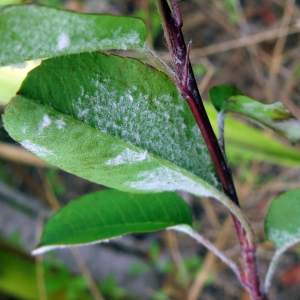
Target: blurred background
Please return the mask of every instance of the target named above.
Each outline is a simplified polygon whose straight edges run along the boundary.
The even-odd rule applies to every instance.
[[[86,193],[98,190],[102,187],[57,169],[36,158],[11,140],[1,124],[0,137],[0,300],[25,299],[59,300],[112,299],[190,300],[231,299],[247,300],[248,296],[240,287],[233,273],[211,253],[187,237],[170,231],[163,231],[150,234],[129,235],[105,244],[95,245],[72,250],[64,249],[50,252],[42,257],[32,257],[29,252],[35,247],[44,223],[54,210]],[[192,40],[191,60],[212,124],[216,127],[216,114],[207,100],[209,87],[220,84],[232,84],[251,97],[266,103],[281,100],[299,120],[300,118],[300,1],[294,0],[187,0],[179,2],[184,24],[183,30],[186,41]],[[299,186],[300,172],[300,147],[276,136],[268,130],[259,128],[240,117],[232,115],[228,117],[226,126],[228,154],[242,208],[250,220],[257,234],[259,244],[258,253],[260,276],[264,278],[270,260],[274,252],[274,245],[264,239],[263,220],[271,201],[281,193]],[[114,14],[141,17],[148,27],[148,47],[155,49],[166,62],[170,60],[154,1],[144,0],[44,0],[38,1],[0,0],[0,6],[23,3],[38,3],[81,12]],[[185,193],[180,193],[193,209],[194,227],[213,242],[235,261],[239,262],[240,251],[231,219],[226,208],[212,199],[199,199]],[[300,245],[290,248],[280,260],[270,293],[272,300],[300,300]],[[30,62],[24,65],[0,68],[0,112],[15,93],[29,70],[40,62]],[[137,56],[134,52],[125,55]]]

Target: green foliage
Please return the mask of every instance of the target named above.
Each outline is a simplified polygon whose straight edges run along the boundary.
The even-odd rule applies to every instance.
[[[272,202],[268,210],[268,212],[264,222],[265,226],[265,231],[267,239],[275,243],[277,250],[285,249],[299,242],[300,240],[300,188],[296,188],[298,189],[291,190],[281,195]]]
[[[192,225],[192,217],[191,212],[188,206],[177,194],[173,193],[143,194],[129,194],[114,190],[103,190],[95,193],[86,195],[75,201],[73,201],[64,207],[49,219],[44,229],[39,246],[34,252],[36,254],[56,248],[66,246],[79,245],[89,243],[98,242],[130,233],[141,232],[149,232],[179,225]]]
[[[231,163],[239,165],[255,160],[256,161],[262,161],[274,164],[292,167],[299,167],[300,163],[300,152],[293,147],[285,145],[271,136],[256,128],[250,126],[241,121],[237,120],[230,116],[227,116],[225,120],[225,130],[226,152],[227,156]],[[215,109],[211,105],[207,104],[205,106],[215,131],[217,133],[217,114]]]
[[[269,104],[265,104],[245,96],[238,90],[231,86],[222,85],[212,88],[209,93],[211,100],[217,111],[232,112],[241,114],[255,121],[260,125],[264,126],[273,130],[280,135],[288,139],[292,142],[300,141],[300,121],[295,118],[283,104],[282,102],[276,102]]]
[[[18,63],[34,59],[51,57],[74,53],[78,53],[86,51],[93,51],[114,49],[131,50],[140,48],[144,45],[146,37],[146,28],[144,23],[141,19],[106,15],[81,14],[43,6],[31,5],[19,5],[6,7],[0,11],[0,45],[1,51],[0,62],[0,66]],[[51,30],[48,29],[51,23]]]
[[[82,197],[72,202],[51,217],[46,225],[36,254],[55,248],[93,243],[136,232],[149,232],[179,225],[192,226],[192,216],[189,207],[177,194],[163,191],[185,190],[198,196],[213,197],[223,202],[240,221],[248,235],[250,245],[254,238],[250,226],[237,206],[231,202],[223,192],[207,147],[192,114],[173,81],[163,73],[135,59],[96,52],[108,50],[140,50],[146,41],[146,27],[142,20],[106,15],[81,14],[35,5],[9,6],[0,10],[0,65],[14,64],[37,58],[50,58],[28,74],[17,94],[6,107],[3,119],[5,128],[16,141],[42,159],[69,172],[87,179],[119,190],[105,190]],[[218,112],[232,112],[241,114],[287,138],[294,143],[300,140],[300,122],[279,102],[264,104],[245,96],[237,88],[222,85],[211,89],[209,93],[212,102]],[[228,158],[241,156],[277,162],[278,157],[282,164],[299,166],[300,156],[299,151],[283,146],[270,137],[237,121],[228,118],[233,129],[226,130]],[[300,241],[300,188],[279,196],[271,205],[265,221],[266,237],[275,243],[277,248],[275,258],[284,250]],[[73,299],[86,290],[86,282],[81,278],[70,279],[70,272],[60,269],[60,280],[53,278],[47,282],[47,291],[65,290],[68,299]],[[109,277],[102,287],[106,291],[116,290],[109,297],[116,298],[125,296],[124,290],[115,288],[116,282]],[[238,9],[236,0],[226,0],[225,6],[233,23],[239,21]],[[198,258],[185,261],[189,274],[196,275],[195,267],[202,263]],[[161,248],[153,246],[149,252],[151,261],[157,261]],[[174,17],[166,27],[177,26],[175,1],[171,1]],[[160,267],[162,272],[173,272],[174,265],[168,261]],[[265,292],[271,279],[275,265],[273,261],[267,276]],[[166,299],[167,293],[161,291],[152,299]],[[154,32],[158,32],[155,15],[151,16]],[[156,192],[156,194],[130,194],[129,192]],[[235,270],[235,265],[218,254],[226,262]],[[195,68],[196,74],[207,71]],[[165,32],[173,37],[173,31]],[[241,239],[243,250],[245,241]],[[166,20],[169,15],[164,11]],[[177,41],[173,41],[175,50]]]
[[[110,275],[103,281],[99,284],[99,288],[101,291],[101,292],[106,299],[116,300],[125,298],[126,299],[131,299],[126,290],[126,289],[118,285],[114,276],[112,275]]]
[[[63,290],[65,295],[64,299],[69,300],[79,299],[83,299],[87,300],[92,299],[88,292],[88,286],[86,280],[81,276],[76,275],[72,274],[68,268],[60,262],[51,260],[51,262],[44,262],[43,266],[44,270],[45,284],[45,288],[48,295],[55,295],[55,293],[61,293]]]
[[[224,110],[224,103],[228,102],[231,96],[242,95],[242,92],[236,88],[232,86],[226,85],[221,85],[213,87],[209,90],[209,96],[211,101],[215,108],[218,112]]]
[[[36,283],[36,269],[34,263],[26,258],[11,251],[5,251],[5,249],[0,249],[0,263],[1,267],[0,280],[0,290],[10,295],[26,300],[37,300],[39,295],[38,290]],[[15,287],[17,282],[17,288]]]
[[[47,176],[48,176],[51,183],[52,189],[53,187],[54,192],[57,196],[61,196],[65,194],[66,192],[66,187],[62,183],[60,180],[59,175],[59,171],[56,169],[52,169],[48,168],[50,169],[46,169]]]
[[[204,75],[207,73],[207,69],[204,65],[200,64],[196,65],[193,68],[193,69],[195,76],[199,76]]]
[[[6,108],[3,118],[5,128],[12,137],[33,153],[47,162],[91,181],[124,191],[161,191],[183,189],[200,196],[215,194],[214,188],[219,186],[208,150],[192,115],[187,105],[172,81],[164,74],[134,59],[96,53],[83,53],[81,54],[59,57],[44,61],[41,65],[29,73],[18,93]]]

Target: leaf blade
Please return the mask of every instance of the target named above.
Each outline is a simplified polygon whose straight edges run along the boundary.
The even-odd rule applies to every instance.
[[[276,102],[268,104],[265,104],[246,96],[242,95],[242,93],[234,87],[225,85],[220,85],[210,89],[209,94],[212,102],[219,113],[222,109],[225,113],[230,112],[237,113],[247,117],[259,124],[259,125],[270,129],[294,143],[300,141],[300,121],[295,118],[284,105],[282,102]]]
[[[300,141],[300,121],[295,118],[281,102],[276,102],[268,104],[264,104],[245,96],[232,96],[229,100],[225,107],[226,111],[238,113],[246,116],[263,126],[271,129],[280,135],[286,138],[294,143]]]
[[[41,240],[37,248],[32,252],[36,254],[59,247],[68,246],[80,245],[98,242],[130,233],[145,232],[155,231],[178,225],[185,225],[192,226],[192,217],[191,212],[188,206],[177,194],[168,192],[156,194],[129,194],[114,190],[102,190],[95,193],[84,196],[68,204],[51,217],[46,224]]]
[[[30,72],[22,85],[18,94],[7,107],[3,119],[7,130],[14,139],[43,159],[72,173],[92,181],[125,191],[156,191],[186,189],[185,184],[194,194],[195,190],[198,195],[211,194],[209,186],[219,187],[212,162],[199,130],[188,107],[171,80],[162,73],[136,60],[98,53],[86,53],[65,57],[61,57],[45,61],[37,68]],[[59,122],[65,122],[66,130],[58,126]],[[52,156],[48,150],[58,154]],[[62,72],[58,74],[57,64]],[[60,153],[64,156],[63,160],[59,157]],[[43,148],[39,149],[33,145],[38,145]],[[126,87],[119,90],[122,85]]]
[[[289,247],[299,242],[300,242],[300,217],[299,219],[300,211],[300,188],[296,188],[298,189],[291,190],[279,196],[279,197],[272,201],[267,213],[264,224],[265,228],[265,232],[267,239],[275,243],[278,252],[282,252]]]
[[[1,54],[0,59],[0,66],[22,62],[33,59],[52,57],[60,55],[90,51],[115,49],[132,50],[140,48],[144,45],[146,38],[146,27],[142,20],[134,18],[106,15],[81,14],[68,11],[60,10],[44,6],[32,5],[18,5],[5,8],[0,11],[0,34],[1,38],[0,43]]]
[[[225,131],[226,151],[229,161],[240,165],[241,161],[245,163],[252,160],[263,161],[277,165],[281,165],[296,168],[300,166],[300,152],[296,148],[289,145],[286,145],[276,139],[275,136],[271,136],[259,129],[253,127],[241,121],[236,119],[232,116],[227,116],[225,120]],[[212,127],[216,133],[218,131],[217,124],[217,113],[213,106],[206,102],[205,107],[212,123]]]
[[[219,85],[214,87],[210,88],[209,93],[209,97],[217,112],[219,112],[224,109],[224,103],[232,96],[238,95],[242,95],[242,92],[236,88],[232,86],[226,85]]]

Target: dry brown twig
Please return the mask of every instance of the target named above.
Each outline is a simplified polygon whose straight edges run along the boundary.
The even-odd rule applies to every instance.
[[[290,29],[289,25],[291,21],[292,17],[292,13],[295,0],[288,0],[285,5],[284,12],[280,25],[277,38],[274,49],[271,62],[269,74],[269,83],[267,86],[267,96],[268,102],[274,102],[274,88],[277,83],[277,77],[280,67],[282,59],[282,54],[288,33]]]

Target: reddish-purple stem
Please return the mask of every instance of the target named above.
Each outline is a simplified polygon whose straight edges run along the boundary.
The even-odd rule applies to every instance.
[[[179,89],[181,94],[186,100],[191,110],[198,125],[209,150],[217,172],[223,187],[224,193],[230,198],[232,202],[239,206],[237,195],[232,177],[231,171],[224,156],[210,123],[203,104],[197,85],[189,59],[189,52],[190,44],[186,47],[182,32],[182,21],[179,9],[176,0],[170,0],[171,9],[167,0],[158,0],[158,5],[160,12],[165,34],[177,76],[176,80],[176,84]],[[245,232],[239,220],[232,213],[232,216],[242,250],[243,271],[243,281],[250,295],[253,300],[267,300],[267,296],[262,295],[260,288],[260,283],[257,271],[255,251],[256,253],[256,246],[248,240]]]

